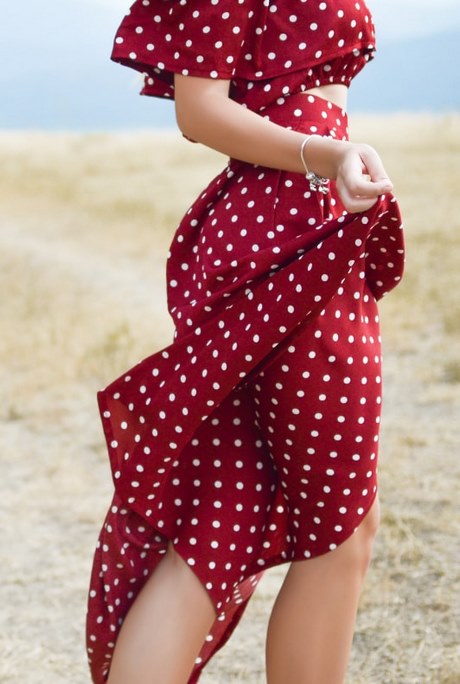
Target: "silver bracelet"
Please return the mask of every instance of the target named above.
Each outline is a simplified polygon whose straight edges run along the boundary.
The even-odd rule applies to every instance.
[[[323,194],[327,194],[329,191],[328,184],[329,186],[329,179],[320,176],[309,170],[304,157],[304,150],[309,141],[312,139],[313,135],[308,135],[303,141],[301,145],[300,151],[300,155],[303,166],[304,166],[306,179],[309,181],[310,191],[318,191]]]

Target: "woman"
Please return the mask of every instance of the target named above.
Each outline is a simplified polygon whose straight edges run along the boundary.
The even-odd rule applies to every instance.
[[[176,684],[197,681],[202,667],[231,634],[264,569],[287,561],[291,564],[271,614],[267,639],[267,679],[270,684],[342,683],[350,651],[358,599],[378,522],[376,467],[381,399],[379,319],[375,301],[397,284],[402,276],[403,246],[400,218],[389,180],[378,155],[369,145],[349,143],[345,110],[348,84],[374,53],[373,24],[366,5],[349,0],[290,0],[138,0],[124,19],[115,38],[113,59],[145,73],[144,95],[175,98],[178,125],[185,136],[229,155],[229,163],[188,210],[174,237],[168,263],[168,305],[177,327],[173,344],[141,362],[98,395],[116,490],[96,551],[89,599],[88,649],[94,683]]]

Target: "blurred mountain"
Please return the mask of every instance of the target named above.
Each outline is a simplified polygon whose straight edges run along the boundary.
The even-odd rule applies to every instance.
[[[0,30],[0,59],[4,67],[0,72],[0,128],[63,130],[105,130],[123,128],[161,127],[174,125],[173,104],[136,96],[142,84],[140,74],[111,62],[109,58],[115,33],[123,13],[85,0],[62,0],[50,3],[47,0],[43,3],[28,3],[27,12],[10,2],[2,14],[2,26]]]
[[[109,62],[112,40],[121,16],[100,6],[63,1],[53,4],[53,11],[42,12],[41,3],[28,6],[26,15],[10,4],[3,15],[0,52],[3,68],[0,73],[2,100],[0,108],[0,128],[63,130],[111,130],[119,128],[171,127],[175,124],[172,103],[136,96],[141,84],[139,74]],[[460,83],[458,66],[460,30],[456,28],[451,31],[382,45],[375,60],[359,75],[353,85],[350,101],[352,112],[428,111],[436,112],[460,110]]]
[[[350,100],[353,111],[368,112],[422,111],[431,112],[460,111],[460,80],[458,64],[460,59],[460,29],[455,29],[404,41],[386,43],[378,50],[375,58],[354,81]]]

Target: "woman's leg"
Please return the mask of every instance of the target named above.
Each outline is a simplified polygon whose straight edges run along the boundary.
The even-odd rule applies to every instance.
[[[267,640],[267,684],[341,684],[344,679],[350,652],[360,590],[370,561],[373,540],[378,526],[378,501],[377,499],[355,533],[334,551],[310,560],[292,563],[274,606],[269,624]]]
[[[185,684],[190,676],[196,658],[216,616],[213,605],[206,591],[190,568],[176,552],[170,547],[132,605],[122,626],[116,645],[107,684]]]

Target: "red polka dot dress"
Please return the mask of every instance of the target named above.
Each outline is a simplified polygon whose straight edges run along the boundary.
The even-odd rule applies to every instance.
[[[105,683],[118,632],[128,609],[171,542],[199,578],[215,605],[217,617],[189,681],[196,682],[205,663],[228,639],[266,567],[332,552],[354,532],[375,499],[381,396],[381,352],[377,300],[396,285],[402,276],[404,255],[402,229],[397,203],[391,195],[382,196],[373,208],[357,215],[345,212],[332,181],[328,195],[312,191],[303,175],[256,166],[232,159],[187,211],[174,236],[167,265],[168,303],[176,328],[173,344],[138,363],[97,395],[116,489],[95,552],[88,607],[87,638],[90,666],[94,684]],[[173,73],[231,80],[231,98],[281,125],[303,132],[347,140],[347,114],[329,101],[301,92],[316,85],[349,82],[374,52],[374,33],[369,11],[363,2],[303,0],[138,0],[124,19],[116,35],[113,59],[145,73],[144,94],[173,98]]]

